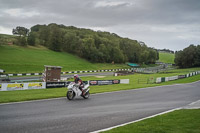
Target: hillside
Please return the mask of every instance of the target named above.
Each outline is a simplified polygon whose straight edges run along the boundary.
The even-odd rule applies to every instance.
[[[159,52],[159,61],[161,62],[174,64],[175,54],[163,52]]]
[[[121,68],[127,68],[127,66],[125,65],[117,64],[115,65],[103,63],[99,63],[93,64],[85,60],[71,54],[63,52],[56,52],[48,49],[42,46],[34,46],[22,47],[14,45],[0,45],[0,69],[4,69],[7,73],[36,72],[42,72],[44,69],[44,65],[50,65],[61,66],[63,67],[62,71],[83,70],[98,70],[102,69]]]
[[[54,51],[58,51],[58,52],[62,51],[66,52],[71,53],[87,60],[94,63],[110,63],[114,61],[115,63],[119,63],[132,62],[142,64],[149,64],[154,63],[157,59],[157,51],[152,48],[149,48],[145,43],[141,43],[136,40],[121,37],[114,33],[105,32],[101,31],[95,31],[88,29],[79,28],[71,26],[60,25],[53,23],[46,25],[39,25],[32,26],[27,38],[27,43],[30,45],[40,44]],[[21,40],[25,46],[24,39],[22,37]],[[22,42],[17,45],[22,45]],[[22,26],[21,29],[25,29]]]
[[[129,62],[141,64],[146,65],[150,64],[154,64],[157,59],[158,52],[152,48],[149,48],[145,43],[141,43],[136,40],[132,40],[127,38],[123,38],[114,33],[105,32],[99,31],[94,31],[89,29],[77,28],[72,26],[68,26],[53,24],[47,25],[35,25],[29,30],[23,27],[16,27],[14,35],[8,35],[0,34],[0,69],[4,69],[7,73],[36,72],[42,72],[44,68],[44,65],[48,65],[63,66],[63,71],[84,70],[95,70],[106,69],[123,68],[127,67],[124,62]],[[115,65],[111,65],[112,61]],[[125,64],[123,65],[116,65],[117,64]],[[31,32],[24,32],[29,31]]]
[[[12,35],[0,34],[0,45],[7,44],[14,44],[12,43],[16,42],[16,37]]]

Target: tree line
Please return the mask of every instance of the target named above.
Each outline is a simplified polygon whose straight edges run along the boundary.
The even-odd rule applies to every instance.
[[[194,46],[196,45],[191,44],[193,45],[191,45],[188,47],[182,50],[178,51],[175,52],[175,64],[181,68],[199,67],[200,67],[200,45]]]
[[[163,52],[170,53],[174,54],[174,51],[173,50],[165,49],[156,49],[160,52]]]
[[[142,64],[147,64],[154,63],[159,57],[158,51],[152,48],[147,47],[145,43],[140,44],[137,40],[132,40],[127,38],[123,38],[114,33],[105,32],[99,31],[95,31],[88,29],[78,28],[71,26],[58,25],[53,23],[48,25],[36,25],[30,28],[30,30],[24,29],[24,27],[20,28],[13,29],[13,34],[17,34],[19,38],[19,44],[26,45],[35,45],[37,44],[42,45],[54,51],[62,52],[66,52],[74,54],[82,58],[84,58],[92,62],[105,63],[109,63],[113,62],[118,63],[132,62]]]

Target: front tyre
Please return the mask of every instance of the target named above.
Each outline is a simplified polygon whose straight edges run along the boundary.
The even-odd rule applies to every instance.
[[[85,99],[88,99],[90,95],[89,91],[88,91],[84,94],[86,95],[83,95],[84,100]]]
[[[72,91],[68,91],[66,95],[68,99],[69,100],[73,100],[73,99],[75,95],[76,94]]]

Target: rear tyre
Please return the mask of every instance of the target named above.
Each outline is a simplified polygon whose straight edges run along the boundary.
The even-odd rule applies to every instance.
[[[85,99],[88,99],[90,95],[89,91],[88,91],[84,94],[86,95],[83,95],[84,100]]]
[[[68,99],[69,100],[73,100],[73,99],[75,95],[76,94],[72,91],[68,91],[66,95]]]

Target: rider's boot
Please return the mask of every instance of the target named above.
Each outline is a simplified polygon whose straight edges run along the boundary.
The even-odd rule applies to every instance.
[[[85,91],[83,89],[82,91],[82,95],[85,95]]]
[[[81,88],[79,88],[82,92],[82,96],[85,95],[85,91]]]

